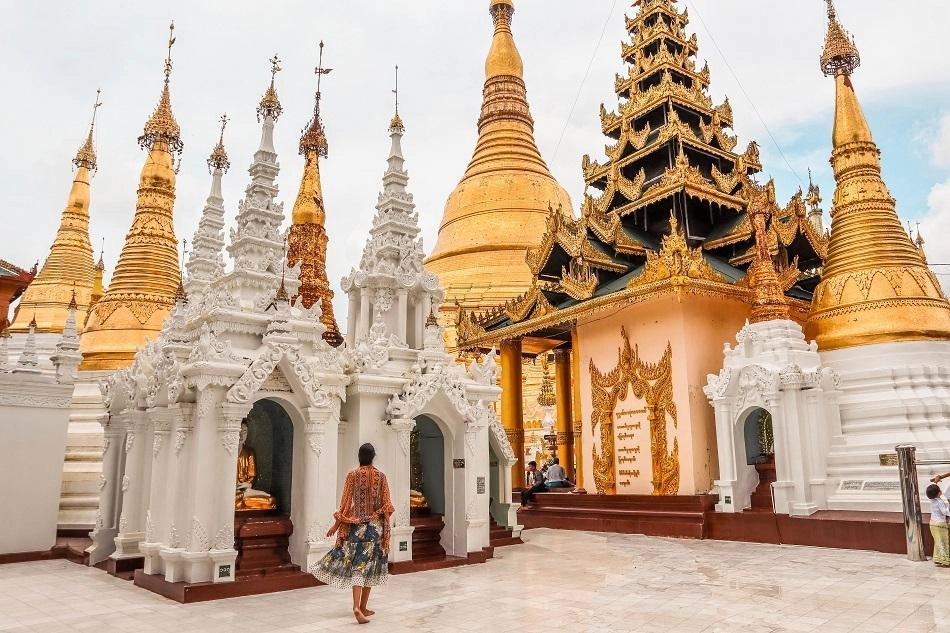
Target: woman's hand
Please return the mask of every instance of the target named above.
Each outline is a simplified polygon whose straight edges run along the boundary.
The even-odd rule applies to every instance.
[[[944,476],[942,475],[938,475],[934,477],[931,480],[932,483],[938,483],[942,480]]]

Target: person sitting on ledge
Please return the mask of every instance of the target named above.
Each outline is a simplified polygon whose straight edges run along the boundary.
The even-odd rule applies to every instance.
[[[573,488],[573,485],[567,478],[565,470],[560,465],[559,458],[555,457],[552,463],[548,468],[545,474],[545,480],[544,484],[547,489],[560,488]]]
[[[527,507],[535,493],[546,491],[545,480],[545,476],[537,467],[537,462],[532,460],[528,463],[526,473],[526,481],[527,487],[521,492],[521,507]]]

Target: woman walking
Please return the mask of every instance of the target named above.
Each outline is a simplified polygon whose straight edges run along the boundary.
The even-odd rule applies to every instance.
[[[310,570],[317,579],[327,584],[343,588],[352,588],[353,614],[359,624],[365,624],[374,613],[367,608],[371,588],[384,583],[387,578],[390,541],[390,518],[394,511],[386,476],[372,465],[376,453],[372,444],[366,443],[359,448],[358,455],[360,467],[347,474],[340,507],[334,515],[335,522],[327,533],[327,537],[337,534],[336,545]]]
[[[949,477],[950,473],[935,476],[926,490],[926,495],[931,502],[930,527],[934,540],[933,562],[940,567],[950,567],[950,505],[938,484],[943,479]]]

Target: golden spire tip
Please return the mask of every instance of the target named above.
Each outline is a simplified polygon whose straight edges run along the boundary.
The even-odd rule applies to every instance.
[[[276,53],[269,61],[271,65],[271,82],[262,99],[257,109],[257,116],[258,122],[269,116],[272,120],[276,121],[281,114],[283,110],[275,89],[275,79],[276,73],[282,70],[280,65],[281,61]]]
[[[397,63],[395,66],[395,87],[393,91],[395,99],[395,112],[390,124],[389,131],[394,132],[402,133],[406,130],[399,114],[399,102],[398,98],[399,94],[399,82],[398,84],[399,68]]]
[[[820,61],[822,72],[827,76],[836,76],[840,74],[850,75],[861,65],[860,55],[853,38],[844,29],[837,18],[836,11],[832,0],[826,0],[827,4],[828,26],[824,48]]]
[[[183,144],[180,137],[180,129],[171,110],[169,83],[172,67],[171,50],[176,40],[174,36],[174,22],[169,25],[169,35],[167,53],[164,66],[164,84],[159,103],[146,124],[142,135],[137,139],[141,148],[150,150],[156,141],[164,141],[168,144],[168,152],[180,154],[183,149]]]
[[[223,144],[223,134],[227,124],[230,120],[225,112],[219,119],[221,124],[219,140],[208,159],[207,164],[209,169],[209,173],[214,173],[215,170],[220,169],[224,172],[227,172],[230,166],[229,160]]]

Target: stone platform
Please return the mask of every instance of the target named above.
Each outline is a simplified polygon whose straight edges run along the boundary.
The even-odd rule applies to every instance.
[[[548,528],[698,539],[723,540],[864,550],[906,555],[903,522],[901,513],[844,511],[820,511],[808,517],[791,517],[764,510],[729,513],[712,511],[717,497],[712,495],[661,497],[633,495],[585,495],[538,493],[531,507],[519,511],[519,521],[527,528]],[[924,515],[925,551],[932,551],[933,543],[928,529],[929,515]]]

